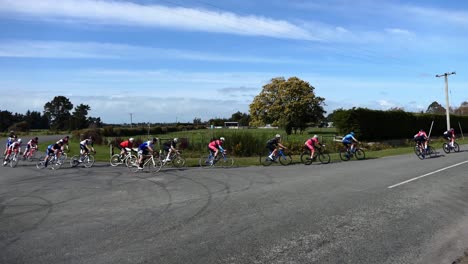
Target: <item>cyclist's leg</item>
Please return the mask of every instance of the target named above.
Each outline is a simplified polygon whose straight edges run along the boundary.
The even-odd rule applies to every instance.
[[[270,153],[268,157],[272,160],[273,160],[276,153],[276,147],[271,144],[269,144],[265,147],[269,150]]]
[[[313,156],[315,151],[314,146],[311,145],[306,143],[305,146],[309,151],[310,155],[310,159],[313,159]]]

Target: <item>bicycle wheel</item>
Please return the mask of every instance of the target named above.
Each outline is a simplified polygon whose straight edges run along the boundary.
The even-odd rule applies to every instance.
[[[234,160],[232,158],[226,157],[220,157],[213,166],[225,168],[230,167],[232,167],[234,164]]]
[[[273,160],[269,158],[269,155],[267,154],[268,155],[260,156],[260,163],[265,166],[270,166],[273,162]]]
[[[51,168],[51,169],[56,170],[60,169],[60,168],[62,165],[62,159],[58,159],[58,158],[54,156],[50,162],[49,161]]]
[[[356,149],[354,154],[357,160],[361,160],[365,159],[365,154],[364,150],[360,149]]]
[[[41,169],[45,168],[45,161],[41,160],[40,161],[36,163],[36,168]]]
[[[312,164],[313,160],[311,159],[310,158],[310,152],[308,151],[304,151],[301,155],[300,160],[301,158],[301,163],[306,164],[304,165],[308,165]]]
[[[122,164],[122,160],[120,158],[120,154],[115,154],[111,157],[110,161],[110,165],[114,167],[119,165]]]
[[[211,157],[207,156],[201,156],[199,160],[199,163],[200,167],[204,168],[213,166],[211,162],[209,161],[211,161]]]
[[[327,153],[319,153],[318,157],[319,161],[323,164],[327,164],[330,163],[331,158],[329,154]]]
[[[278,157],[279,162],[284,166],[286,166],[292,163],[292,156],[289,154],[285,154],[283,155]]]
[[[10,156],[9,161],[9,166],[12,168],[16,167],[18,163],[18,154],[16,153],[14,153]]]
[[[450,153],[451,149],[451,148],[448,143],[444,143],[442,148],[443,150],[446,154]]]
[[[428,146],[427,151],[426,149],[426,154],[430,156],[431,157],[433,157],[437,155],[437,153],[433,147],[432,146]]]
[[[350,156],[348,152],[348,151],[342,149],[341,151],[340,149],[339,155],[341,160],[344,161],[348,161],[350,160]]]
[[[131,155],[129,156],[125,159],[125,163],[127,167],[130,167],[137,163],[137,157],[135,155]]]
[[[416,156],[421,160],[425,159],[425,155],[420,149],[418,146],[416,146],[414,151],[415,151]]]
[[[460,152],[460,148],[458,142],[457,144],[455,141],[454,146],[453,148],[455,152]]]
[[[184,158],[180,156],[176,156],[176,158],[175,156],[173,160],[172,158],[172,162],[171,160],[173,166],[179,168],[183,167],[184,166],[186,161],[185,160]]]
[[[79,165],[80,161],[80,156],[76,155],[72,157],[70,161],[70,163],[71,167],[75,167]]]
[[[95,161],[95,159],[93,155],[88,155],[83,159],[83,163],[84,167],[88,168],[92,167]]]

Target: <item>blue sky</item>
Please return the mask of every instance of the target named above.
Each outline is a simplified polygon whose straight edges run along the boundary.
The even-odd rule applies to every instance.
[[[337,108],[364,107],[379,109],[401,107],[409,111],[424,111],[431,102],[437,101],[445,105],[444,80],[434,75],[454,71],[458,73],[449,77],[450,101],[453,107],[468,99],[468,1],[421,1],[267,0],[145,0],[135,1],[85,0],[0,0],[0,91],[0,110],[24,113],[28,110],[42,111],[44,104],[57,95],[67,96],[73,104],[87,103],[91,108],[90,116],[100,116],[106,123],[128,123],[132,112],[134,122],[191,122],[196,116],[206,120],[213,117],[228,117],[236,111],[247,112],[251,101],[272,78],[297,76],[313,85],[317,95],[325,98],[325,109],[329,112]]]

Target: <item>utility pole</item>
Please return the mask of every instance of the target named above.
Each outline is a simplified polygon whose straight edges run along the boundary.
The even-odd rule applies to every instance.
[[[130,125],[132,129],[132,119],[133,113],[129,113],[130,117]]]
[[[448,76],[454,74],[456,74],[456,72],[452,72],[450,73],[445,73],[440,75],[436,75],[436,77],[445,77],[445,87],[446,105],[446,114],[447,126],[447,130],[449,130],[451,126],[450,125],[450,107],[449,102],[448,85]]]

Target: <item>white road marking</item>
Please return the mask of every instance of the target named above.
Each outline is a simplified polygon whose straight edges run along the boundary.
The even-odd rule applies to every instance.
[[[405,184],[419,179],[436,173],[452,168],[463,164],[468,163],[468,159],[467,161],[461,162],[444,168],[440,169],[437,170],[420,176],[404,181],[394,185],[388,187],[389,189]]]

